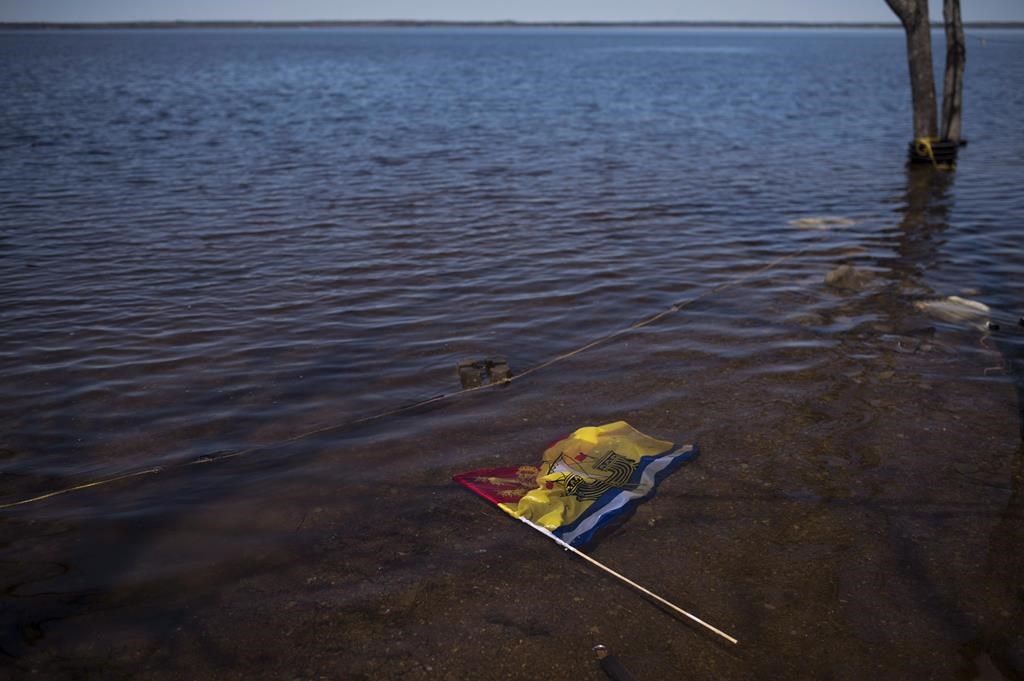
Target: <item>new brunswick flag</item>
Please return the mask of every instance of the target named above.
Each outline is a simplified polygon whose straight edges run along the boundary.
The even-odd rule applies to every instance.
[[[453,479],[498,506],[511,515],[547,529],[560,540],[577,547],[586,544],[598,530],[635,505],[652,495],[658,483],[685,461],[693,458],[698,452],[694,445],[677,446],[670,442],[651,438],[620,421],[602,426],[581,428],[549,446],[539,467],[527,466],[487,469],[458,474]]]

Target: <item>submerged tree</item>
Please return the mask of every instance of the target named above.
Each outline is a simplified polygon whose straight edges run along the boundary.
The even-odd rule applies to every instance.
[[[961,137],[962,84],[966,55],[959,0],[944,0],[944,18],[947,50],[943,94],[941,137],[937,120],[935,90],[928,0],[884,0],[900,20],[906,33],[908,62],[910,73],[913,113],[915,149],[919,149],[922,142],[933,162],[932,146],[937,141],[945,142],[954,156]]]
[[[966,58],[965,39],[960,10],[960,0],[944,0],[944,17],[946,44],[947,51],[943,92],[943,117],[942,138],[961,143],[962,84]]]

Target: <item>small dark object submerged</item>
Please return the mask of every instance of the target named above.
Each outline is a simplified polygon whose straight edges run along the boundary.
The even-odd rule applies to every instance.
[[[492,383],[498,383],[506,381],[511,378],[512,374],[507,361],[504,357],[495,357],[482,360],[462,360],[457,363],[457,370],[462,387],[466,389],[478,387],[483,384],[485,377]]]
[[[598,659],[599,665],[611,681],[635,681],[635,677],[623,666],[616,656],[611,654],[607,647],[602,644],[598,644],[592,649]]]

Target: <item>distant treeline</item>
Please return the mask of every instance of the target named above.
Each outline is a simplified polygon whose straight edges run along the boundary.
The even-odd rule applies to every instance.
[[[148,21],[124,22],[0,22],[0,30],[136,29],[264,29],[287,28],[375,28],[386,27],[527,28],[706,28],[831,29],[891,29],[900,28],[899,22],[862,23],[796,22],[656,21],[632,22],[534,22],[500,21],[494,22],[389,20],[385,21]],[[982,29],[995,28],[1024,29],[1024,22],[966,22],[965,28]],[[933,28],[942,28],[942,22],[933,22]]]

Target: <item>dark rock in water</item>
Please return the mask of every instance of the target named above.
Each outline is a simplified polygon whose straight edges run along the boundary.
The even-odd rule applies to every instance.
[[[505,381],[511,378],[512,374],[510,368],[506,359],[502,357],[496,357],[487,361],[487,372],[491,382],[494,383]]]
[[[850,265],[841,265],[827,274],[825,277],[824,283],[829,286],[840,289],[854,291],[862,291],[874,280],[875,276],[873,273],[858,269]]]
[[[464,360],[457,363],[457,372],[463,389],[479,387],[483,383],[484,371],[483,363],[472,360]]]
[[[811,312],[811,313],[803,314],[794,319],[795,323],[802,326],[817,327],[827,326],[830,321],[820,314]]]

